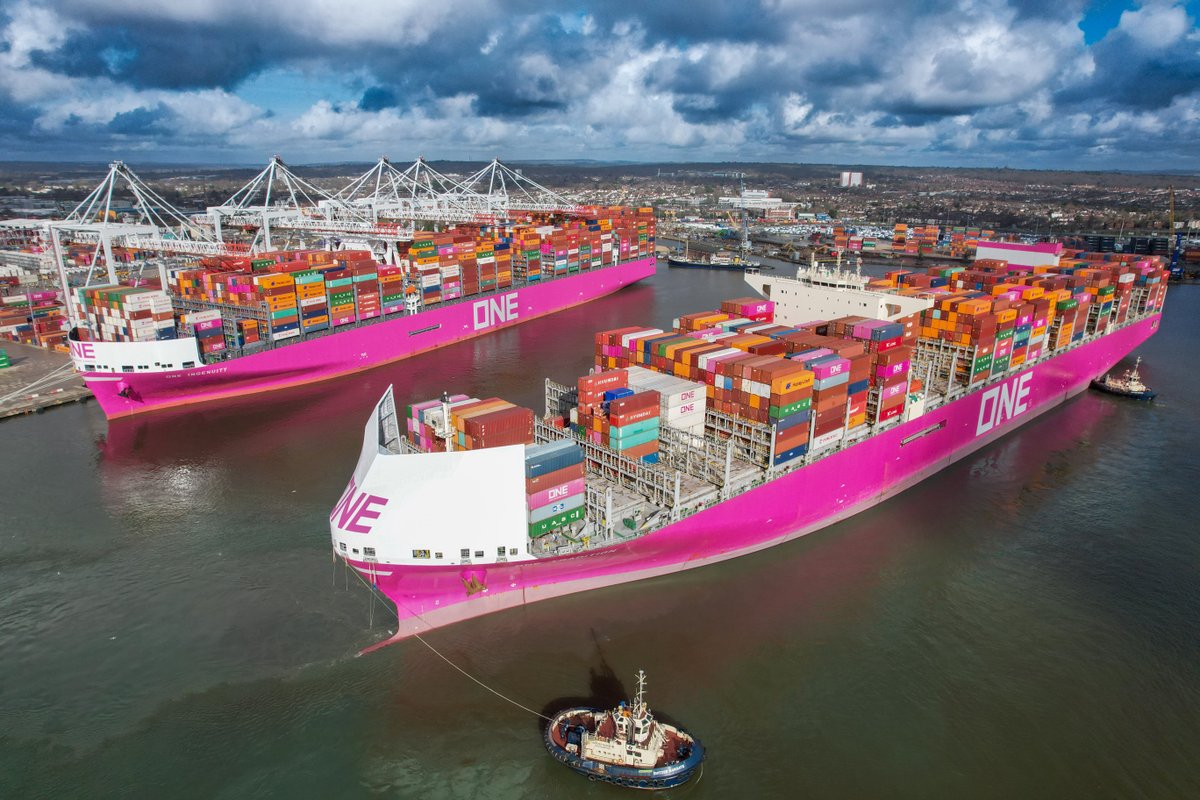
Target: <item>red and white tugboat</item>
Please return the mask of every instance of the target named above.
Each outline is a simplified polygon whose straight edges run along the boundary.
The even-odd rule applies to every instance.
[[[679,728],[654,719],[644,699],[645,674],[639,669],[637,692],[631,706],[622,701],[615,709],[572,708],[558,713],[548,724],[544,737],[547,748],[553,756],[593,781],[600,781],[633,788],[653,790],[678,786],[686,782],[702,763],[705,751],[699,741]]]
[[[1101,378],[1092,381],[1092,387],[1100,391],[1139,400],[1153,400],[1157,393],[1142,383],[1138,370],[1141,360],[1140,356],[1136,361],[1134,367],[1126,371],[1122,376],[1114,378],[1110,375],[1106,375]]]

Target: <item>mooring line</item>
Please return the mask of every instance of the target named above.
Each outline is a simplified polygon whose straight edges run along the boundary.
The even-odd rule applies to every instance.
[[[464,676],[495,696],[517,707],[546,721],[550,722],[551,718],[524,705],[489,686],[459,666],[423,638],[419,633],[413,632],[411,635],[442,660]],[[364,579],[357,569],[350,569],[371,594],[373,607],[375,601],[379,599],[375,588]],[[413,612],[405,606],[407,611],[424,624],[429,625],[419,614]],[[398,611],[395,611],[398,627],[400,623]],[[401,604],[397,600],[397,605]]]

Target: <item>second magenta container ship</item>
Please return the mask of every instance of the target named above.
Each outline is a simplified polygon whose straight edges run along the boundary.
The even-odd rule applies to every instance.
[[[78,291],[76,302],[86,315],[87,325],[72,332],[69,343],[74,364],[110,419],[161,409],[302,385],[364,370],[594,300],[654,274],[654,214],[649,208],[589,208],[582,216],[528,215],[524,222],[498,225],[460,225],[443,232],[418,233],[400,252],[396,264],[379,264],[368,251],[282,251],[202,260],[193,268],[173,271],[170,286],[158,288],[105,287]]]

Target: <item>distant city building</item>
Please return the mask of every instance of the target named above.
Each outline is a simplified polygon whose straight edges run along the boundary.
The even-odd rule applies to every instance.
[[[718,198],[718,207],[732,209],[740,209],[744,208],[748,211],[757,212],[768,219],[793,219],[796,203],[785,203],[781,198],[768,196],[768,192],[761,190],[746,190],[739,196],[723,196]]]
[[[840,184],[842,188],[859,187],[863,185],[863,173],[859,172],[842,171],[841,174],[841,180]]]

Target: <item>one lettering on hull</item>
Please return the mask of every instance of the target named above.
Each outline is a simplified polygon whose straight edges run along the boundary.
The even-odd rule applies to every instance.
[[[377,520],[383,507],[389,503],[388,499],[358,491],[355,482],[352,478],[349,485],[330,516],[331,521],[335,521],[338,527],[344,531],[365,534],[370,534],[374,523],[366,520]]]
[[[1029,383],[1034,373],[1029,372],[990,389],[982,394],[976,433],[977,436],[986,433],[1001,424],[1028,410]]]
[[[500,324],[517,320],[519,315],[518,301],[516,291],[502,296],[478,301],[473,304],[473,322],[474,330],[482,330]]]
[[[69,345],[72,356],[76,359],[91,360],[95,360],[94,348],[94,344],[90,342],[84,342],[70,341]]]

